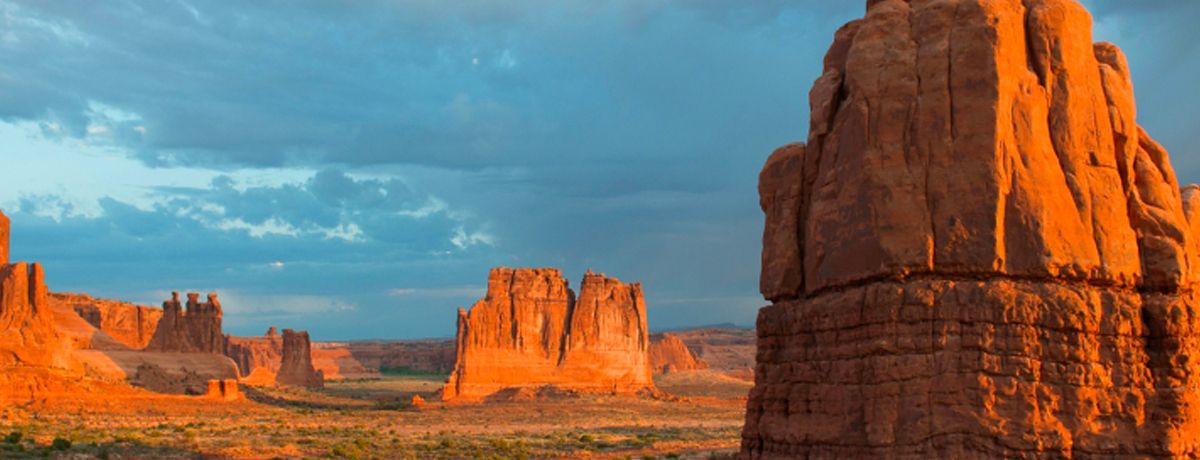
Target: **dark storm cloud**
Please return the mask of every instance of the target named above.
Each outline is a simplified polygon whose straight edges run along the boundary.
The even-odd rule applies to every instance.
[[[15,255],[44,260],[61,287],[123,297],[175,288],[228,288],[247,305],[230,317],[242,333],[260,333],[269,320],[288,318],[326,338],[425,336],[453,333],[453,309],[470,303],[492,265],[561,267],[575,285],[587,267],[646,284],[652,328],[732,321],[750,325],[761,301],[756,294],[761,219],[755,185],[759,168],[773,147],[807,137],[807,92],[836,27],[862,14],[865,1],[783,0],[442,1],[426,0],[331,2],[259,1],[68,2],[0,0],[0,121],[37,123],[46,137],[103,146],[151,166],[204,168],[221,174],[208,185],[156,187],[154,204],[124,202],[97,192],[98,212],[82,213],[55,196],[29,196],[18,205]],[[1197,2],[1092,0],[1100,39],[1116,41],[1130,54],[1144,126],[1170,149],[1181,181],[1200,181],[1200,162],[1190,153],[1200,147],[1190,115],[1195,68]],[[309,172],[295,181],[263,185],[234,179],[242,173],[276,167]]]

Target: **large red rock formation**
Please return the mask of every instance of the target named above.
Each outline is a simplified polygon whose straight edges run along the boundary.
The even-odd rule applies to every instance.
[[[578,300],[558,269],[523,269],[495,268],[489,275],[487,295],[468,311],[459,310],[455,369],[443,391],[443,398],[480,398],[514,388],[527,389],[548,385],[569,390],[632,393],[653,389],[647,349],[649,345],[645,304],[639,283],[629,285],[590,271],[585,275]]]
[[[673,334],[666,333],[652,336],[648,353],[653,373],[669,373],[703,369],[708,367],[706,363],[695,356],[681,339]]]
[[[323,387],[323,375],[313,367],[310,339],[306,331],[296,332],[290,329],[284,329],[282,336],[282,342],[281,363],[275,381],[280,384],[313,387]]]
[[[208,302],[200,303],[198,293],[189,293],[185,311],[176,292],[172,292],[172,299],[163,302],[163,315],[146,349],[152,351],[196,352],[222,354],[225,348],[224,339],[221,326],[222,320],[222,309],[216,293],[209,293]]]
[[[163,310],[120,301],[94,298],[86,294],[66,293],[50,293],[51,304],[63,304],[95,328],[129,349],[143,349],[147,347],[163,315]]]
[[[0,211],[0,266],[7,265],[9,261],[10,236],[11,222],[9,218]]]
[[[0,367],[18,365],[54,367],[66,367],[69,352],[67,344],[55,329],[42,265],[19,263],[0,265]]]
[[[764,296],[774,302],[759,313],[756,385],[749,398],[742,453],[748,458],[885,458],[1200,456],[1200,377],[1189,360],[1199,352],[1198,327],[1196,200],[1184,201],[1164,149],[1137,126],[1128,66],[1116,46],[1092,43],[1090,15],[1074,0],[870,0],[866,17],[839,30],[810,96],[812,113],[808,144],[785,146],[771,155],[760,177],[761,204],[766,214],[761,285]]]

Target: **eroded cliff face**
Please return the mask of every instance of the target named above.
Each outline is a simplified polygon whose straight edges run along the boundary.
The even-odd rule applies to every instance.
[[[241,377],[246,377],[261,369],[260,374],[271,376],[272,380],[279,369],[282,361],[283,345],[282,337],[278,333],[276,328],[272,326],[263,337],[246,337],[226,336],[225,355],[231,358],[237,365]]]
[[[742,454],[751,458],[882,456],[892,458],[1125,455],[1170,457],[1200,455],[1200,383],[1190,359],[1200,348],[1194,283],[1197,279],[1196,193],[1181,194],[1165,151],[1138,126],[1127,63],[1115,45],[1091,42],[1091,17],[1075,0],[871,0],[865,17],[840,28],[810,95],[812,112],[808,143],[785,146],[771,155],[760,177],[761,204],[766,214],[761,289],[772,304],[759,312],[756,384],[749,399]]]
[[[9,219],[0,212],[0,367],[17,366],[52,367],[63,368],[68,365],[68,343],[55,331],[53,314],[50,307],[44,271],[41,265],[22,262],[8,264],[10,225]]]
[[[208,302],[200,303],[198,293],[189,293],[185,311],[180,301],[178,292],[174,292],[170,300],[164,301],[162,317],[146,349],[150,351],[193,352],[223,354],[225,349],[225,338],[222,332],[222,309],[216,293],[209,293]]]
[[[282,336],[281,362],[276,377],[276,383],[284,385],[291,385],[311,387],[322,387],[324,381],[322,373],[314,369],[309,336],[305,330],[297,332],[290,329],[284,329]]]
[[[511,389],[534,388],[548,385],[563,389],[594,392],[634,393],[653,389],[647,349],[649,345],[644,298],[639,284],[625,284],[616,279],[589,272],[585,275],[578,300],[559,270],[495,268],[489,275],[487,295],[468,311],[459,310],[455,369],[443,391],[443,398],[483,398]]]
[[[141,350],[147,347],[163,315],[163,310],[151,307],[142,306],[120,301],[94,298],[86,294],[66,293],[50,293],[51,304],[58,304],[75,313],[89,324],[117,342],[125,349]]]
[[[652,336],[648,353],[653,373],[668,373],[704,369],[708,367],[706,363],[691,352],[683,341],[674,334],[664,333],[656,337]]]

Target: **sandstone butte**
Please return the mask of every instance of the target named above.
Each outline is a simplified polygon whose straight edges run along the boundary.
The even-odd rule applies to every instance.
[[[10,225],[10,220],[0,212],[0,373],[4,373],[6,369],[22,366],[57,368],[71,367],[67,359],[69,346],[67,341],[56,331],[43,269],[41,265],[22,262],[8,264]]]
[[[824,60],[824,70],[810,92],[811,121],[807,143],[782,147],[769,157],[758,183],[765,217],[760,290],[772,304],[759,311],[756,381],[749,399],[741,454],[747,458],[1200,457],[1200,375],[1192,358],[1200,355],[1197,283],[1200,195],[1194,186],[1181,191],[1165,150],[1138,126],[1129,69],[1122,52],[1113,44],[1092,42],[1090,14],[1074,0],[872,0],[864,17],[840,28]]]
[[[118,342],[122,349],[131,349],[140,350],[147,347],[163,315],[163,309],[137,305],[126,302],[94,298],[86,294],[68,293],[50,293],[51,302],[63,304],[93,327],[103,332],[109,337]]]
[[[209,293],[208,302],[200,303],[198,293],[187,293],[186,311],[181,304],[178,292],[172,292],[172,299],[163,302],[163,315],[146,349],[150,351],[166,351],[222,354],[225,350],[225,338],[222,332],[222,309],[216,293]]]
[[[313,365],[309,335],[305,330],[297,332],[290,329],[284,329],[282,336],[281,362],[276,377],[276,384],[291,385],[311,387],[322,387],[324,379],[322,372],[315,370]]]
[[[443,399],[478,399],[504,395],[509,392],[525,392],[546,387],[556,390],[626,394],[654,391],[648,354],[649,344],[645,303],[640,284],[625,284],[616,279],[589,271],[585,274],[578,299],[558,269],[527,269],[495,268],[489,273],[487,294],[468,311],[459,310],[455,368],[442,392]]]
[[[664,333],[652,338],[648,351],[648,355],[653,372],[662,374],[703,369],[708,367],[706,363],[689,350],[685,343],[676,335],[668,333]]]

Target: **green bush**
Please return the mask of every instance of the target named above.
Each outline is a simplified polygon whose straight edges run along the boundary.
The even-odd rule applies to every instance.
[[[16,444],[20,442],[23,436],[21,432],[17,431],[13,431],[4,438],[4,442],[8,444]]]
[[[72,443],[68,440],[60,437],[56,437],[52,442],[50,449],[60,451],[71,449]]]

